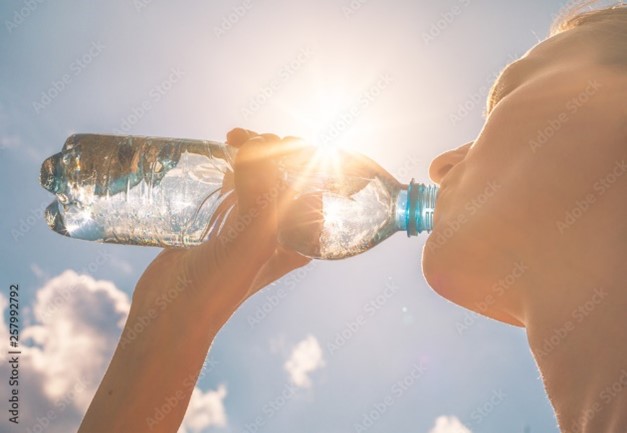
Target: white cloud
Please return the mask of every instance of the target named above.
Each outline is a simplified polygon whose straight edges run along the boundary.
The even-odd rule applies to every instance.
[[[463,425],[457,417],[453,416],[439,416],[435,422],[435,426],[428,433],[472,433],[470,429]]]
[[[28,306],[21,300],[19,309],[21,322],[19,368],[20,424],[24,431],[45,431],[49,433],[58,433],[76,430],[108,364],[129,309],[129,298],[110,282],[95,280],[88,276],[80,276],[69,270],[56,277],[47,281],[37,293],[32,308],[33,326],[25,322]],[[0,377],[8,377],[8,363],[2,362],[0,366]],[[0,328],[0,337],[8,331],[3,319]],[[0,299],[0,312],[6,308],[6,299]],[[0,419],[0,430],[4,431],[7,418]]]
[[[73,403],[80,409],[85,410],[89,404],[113,352],[130,307],[128,296],[115,287],[113,283],[106,281],[97,281],[86,275],[79,275],[68,269],[60,275],[47,281],[43,288],[37,292],[35,304],[33,309],[36,325],[25,328],[21,334],[22,340],[30,339],[35,346],[23,347],[24,361],[41,376],[43,393],[52,401],[68,394],[77,382],[85,383],[85,392],[75,394]]]
[[[188,408],[181,426],[177,433],[198,433],[211,426],[225,427],[227,423],[227,419],[223,401],[227,393],[225,385],[221,384],[217,390],[204,392],[196,387],[193,391]]]
[[[19,360],[20,426],[25,431],[44,431],[48,433],[63,433],[76,430],[103,376],[116,346],[130,308],[129,297],[111,282],[99,280],[67,270],[58,276],[47,281],[37,293],[32,307],[33,325],[26,324],[23,320],[28,306],[20,301],[20,349],[22,353]],[[196,433],[210,425],[225,426],[227,422],[223,401],[227,389],[221,385],[217,390],[204,392],[194,388],[182,433]],[[0,354],[0,377],[7,378],[9,374],[6,353]],[[8,329],[4,320],[0,320],[0,339],[8,342]],[[12,431],[13,425],[8,423],[7,417],[1,417],[0,422],[0,431]],[[4,311],[8,304],[6,297],[0,295],[0,317],[4,317]]]
[[[324,362],[321,347],[317,339],[311,335],[298,343],[294,348],[289,359],[283,366],[288,372],[293,383],[300,387],[311,387],[311,381],[308,374],[325,365]]]

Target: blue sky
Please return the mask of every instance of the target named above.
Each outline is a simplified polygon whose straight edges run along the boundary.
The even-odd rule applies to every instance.
[[[532,0],[527,2],[474,0],[418,1],[345,0],[331,1],[244,0],[167,2],[160,0],[87,2],[7,1],[0,4],[0,64],[1,262],[2,306],[6,322],[9,285],[19,284],[23,353],[20,373],[21,413],[19,426],[8,423],[4,408],[0,426],[3,432],[23,432],[44,426],[48,433],[75,431],[104,371],[120,334],[135,282],[160,249],[92,243],[62,237],[47,229],[41,213],[53,198],[37,184],[42,159],[60,150],[66,137],[75,132],[115,133],[221,140],[233,126],[336,143],[371,156],[405,183],[412,177],[425,183],[429,161],[440,152],[472,140],[483,124],[482,112],[488,87],[501,68],[546,36],[550,23],[565,2]],[[411,239],[399,233],[364,255],[337,262],[318,262],[270,286],[243,305],[216,338],[181,432],[252,432],[437,432],[558,432],[556,422],[522,330],[477,317],[439,297],[426,284],[419,268],[424,236]],[[9,373],[4,361],[0,370],[3,384]],[[356,329],[353,323],[360,313],[366,318]],[[0,335],[6,342],[6,326],[1,326]],[[345,117],[356,105],[358,115]]]

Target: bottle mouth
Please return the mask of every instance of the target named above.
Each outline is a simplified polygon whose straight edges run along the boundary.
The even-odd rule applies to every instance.
[[[430,232],[433,227],[433,219],[438,190],[438,186],[418,183],[412,178],[407,191],[407,210],[407,232],[408,236],[415,236],[424,231]]]
[[[54,231],[65,236],[71,237],[66,227],[62,212],[60,210],[58,201],[54,200],[45,210],[44,217],[49,227]]]
[[[60,175],[62,171],[61,166],[62,153],[58,153],[43,161],[40,172],[40,183],[43,188],[54,194],[60,191],[61,188]]]

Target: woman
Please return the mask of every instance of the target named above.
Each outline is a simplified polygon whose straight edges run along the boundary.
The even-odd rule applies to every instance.
[[[486,124],[476,140],[437,157],[430,166],[430,177],[441,186],[435,214],[435,226],[423,253],[423,270],[428,283],[441,295],[462,306],[501,321],[526,328],[529,341],[563,432],[586,433],[627,431],[627,348],[624,344],[627,325],[627,83],[627,7],[618,7],[580,14],[561,23],[551,36],[504,70],[490,94]],[[80,432],[176,432],[183,417],[191,392],[214,336],[240,304],[270,282],[307,263],[307,259],[277,244],[278,223],[284,191],[279,191],[272,159],[288,142],[270,134],[259,135],[237,128],[226,137],[229,143],[240,148],[234,178],[239,206],[226,223],[226,233],[190,250],[163,250],[144,272],[137,285],[126,327],[108,370],[81,425]],[[157,420],[154,411],[168,401],[171,412]],[[136,323],[149,323],[140,334],[128,333]]]

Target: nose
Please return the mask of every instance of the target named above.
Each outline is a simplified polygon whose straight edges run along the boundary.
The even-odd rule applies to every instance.
[[[434,183],[440,184],[443,177],[457,164],[464,159],[473,142],[469,142],[457,148],[445,152],[437,156],[431,163],[429,169],[429,176]]]

